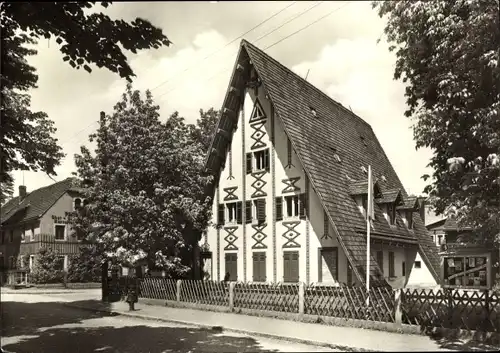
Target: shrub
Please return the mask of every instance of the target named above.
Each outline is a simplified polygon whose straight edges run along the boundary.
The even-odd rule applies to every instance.
[[[36,259],[34,267],[30,275],[31,281],[36,284],[57,283],[61,283],[64,281],[64,277],[63,262],[61,265],[61,261],[64,261],[58,253],[50,248],[42,247],[36,255]]]
[[[101,281],[101,262],[102,256],[98,253],[94,247],[82,247],[77,255],[71,258],[68,268],[68,281],[74,283],[99,282]]]

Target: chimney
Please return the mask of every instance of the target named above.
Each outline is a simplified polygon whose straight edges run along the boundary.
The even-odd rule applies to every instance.
[[[27,194],[27,190],[26,186],[22,185],[20,185],[19,188],[19,196],[20,200],[24,199],[25,198]]]
[[[425,225],[426,225],[425,221],[426,215],[426,210],[427,212],[426,205],[426,197],[418,197],[419,206],[419,210],[420,216],[424,224]]]

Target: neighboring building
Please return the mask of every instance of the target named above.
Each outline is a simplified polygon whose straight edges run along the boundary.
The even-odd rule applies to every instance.
[[[210,227],[200,241],[205,277],[221,281],[228,272],[231,280],[249,281],[364,284],[366,265],[366,233],[367,167],[372,166],[376,199],[375,218],[371,231],[371,251],[370,277],[372,285],[413,286],[437,286],[440,262],[437,250],[429,237],[423,222],[423,200],[408,196],[369,124],[248,42],[242,41],[206,166],[215,177],[213,192],[213,221],[219,227]]]
[[[426,227],[429,233],[429,235],[435,245],[439,248],[442,244],[446,244],[446,239],[445,224],[447,220],[445,218],[429,224]]]
[[[66,222],[66,213],[71,212],[84,204],[81,191],[73,186],[73,178],[69,178],[59,182],[33,191],[28,193],[25,186],[19,186],[19,195],[11,199],[1,207],[0,262],[6,270],[32,269],[36,261],[36,254],[41,247],[50,247],[59,252],[61,259],[61,269],[67,269],[68,263],[68,255],[76,254],[80,245],[79,241]]]

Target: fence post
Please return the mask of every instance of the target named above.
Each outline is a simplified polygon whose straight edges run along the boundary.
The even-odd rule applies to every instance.
[[[394,306],[395,312],[395,324],[399,326],[403,325],[402,324],[402,315],[401,306],[402,298],[404,294],[402,288],[395,290],[394,294],[395,296],[395,308]]]
[[[176,301],[179,302],[181,301],[181,292],[182,280],[177,280],[176,285]]]
[[[235,282],[230,282],[229,285],[229,308],[231,312],[234,311],[234,294]]]
[[[299,282],[298,301],[298,306],[299,306],[298,310],[299,318],[303,318],[305,306],[305,283],[303,282]]]

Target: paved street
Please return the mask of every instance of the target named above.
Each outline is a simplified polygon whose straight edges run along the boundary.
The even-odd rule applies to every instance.
[[[304,351],[329,352],[333,349],[292,343],[273,339],[249,337],[245,335],[222,333],[215,330],[203,329],[181,325],[108,315],[67,307],[57,301],[71,301],[72,295],[57,296],[57,294],[50,295],[26,294],[2,294],[2,318],[1,325],[2,347],[8,352],[22,353],[67,352],[108,352],[133,353],[146,352],[150,353],[171,352],[295,352]]]

